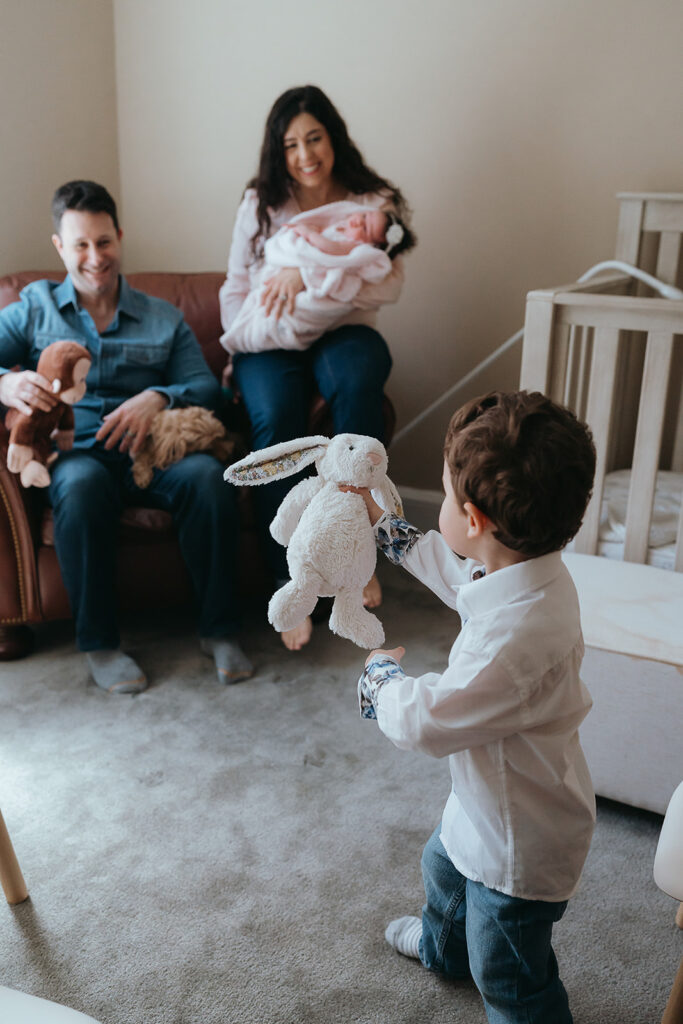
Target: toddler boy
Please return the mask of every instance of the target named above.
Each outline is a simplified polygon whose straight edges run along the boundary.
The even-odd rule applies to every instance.
[[[394,563],[403,565],[460,615],[462,625],[444,672],[409,677],[399,665],[404,649],[371,652],[358,685],[362,716],[374,719],[394,745],[449,759],[453,786],[440,823],[423,850],[422,867],[426,898],[421,918],[403,917],[389,923],[385,938],[399,953],[420,959],[424,966],[454,979],[474,978],[491,1024],[570,1024],[572,1018],[551,944],[552,929],[576,889],[591,840],[595,817],[594,793],[577,731],[592,703],[579,675],[583,646],[576,591],[559,553],[580,528],[593,483],[596,455],[590,432],[572,413],[539,393],[493,393],[467,404],[454,415],[447,432],[439,531],[423,535],[403,520],[382,513],[369,494],[364,494],[379,546]]]

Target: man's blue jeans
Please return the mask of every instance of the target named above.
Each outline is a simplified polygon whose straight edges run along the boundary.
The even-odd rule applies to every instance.
[[[239,525],[235,489],[223,481],[223,468],[212,455],[194,452],[163,471],[156,470],[149,486],[142,491],[133,482],[130,458],[115,449],[91,448],[62,452],[51,468],[51,482],[48,495],[53,511],[56,551],[75,621],[77,644],[81,650],[116,649],[119,645],[116,587],[116,546],[118,522],[123,506],[134,505],[163,508],[171,513],[177,529],[180,547],[192,579],[199,609],[199,632],[202,637],[230,636],[237,627],[237,612],[234,588],[236,550]]]
[[[425,967],[454,979],[473,978],[482,996],[489,1022],[497,1024],[572,1024],[566,991],[559,978],[557,963],[551,944],[553,924],[561,918],[567,906],[566,902],[532,901],[509,896],[466,878],[452,864],[439,838],[440,824],[426,844],[422,857],[422,870],[427,903],[423,906],[420,957]]]
[[[307,351],[277,350],[236,355],[233,359],[235,383],[243,398],[251,424],[251,443],[253,451],[308,434],[309,409],[314,383],[330,407],[335,433],[349,432],[368,435],[383,440],[384,424],[382,409],[384,385],[390,372],[392,361],[385,341],[377,331],[366,325],[344,325],[323,335]],[[267,541],[268,561],[276,580],[288,577],[285,549],[270,538],[268,528],[285,496],[299,478],[294,477],[257,487],[255,497],[260,526]]]

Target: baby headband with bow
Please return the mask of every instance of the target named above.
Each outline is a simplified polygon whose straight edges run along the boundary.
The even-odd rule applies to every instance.
[[[404,236],[404,228],[398,221],[395,214],[389,211],[385,211],[389,220],[389,226],[386,233],[386,240],[387,246],[385,251],[388,256],[394,247],[400,244]]]

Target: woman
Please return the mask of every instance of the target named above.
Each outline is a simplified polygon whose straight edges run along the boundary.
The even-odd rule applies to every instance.
[[[237,214],[229,258],[227,278],[220,291],[222,328],[227,331],[256,279],[266,239],[297,214],[340,200],[351,199],[370,208],[393,208],[403,219],[408,211],[401,191],[366,165],[336,108],[319,88],[309,85],[288,90],[276,100],[267,118],[258,173],[249,183]],[[382,412],[383,388],[392,364],[386,343],[374,328],[375,310],[383,303],[397,301],[404,276],[400,257],[388,278],[362,288],[354,302],[355,310],[333,330],[327,332],[304,351],[281,349],[235,354],[232,360],[234,382],[245,403],[252,427],[252,448],[258,449],[306,434],[311,395],[315,384],[330,407],[336,432],[363,433],[383,439],[384,428]],[[294,481],[286,479],[258,489],[258,513],[268,539],[268,555],[278,586],[288,577],[285,551],[268,536],[267,527]],[[300,271],[285,267],[265,284],[262,299],[266,313],[277,319],[285,309],[293,313],[296,294],[305,288]],[[298,627],[281,635],[290,650],[300,649],[310,638],[312,627],[309,618]],[[375,576],[366,587],[365,603],[372,608],[381,602],[381,590]]]

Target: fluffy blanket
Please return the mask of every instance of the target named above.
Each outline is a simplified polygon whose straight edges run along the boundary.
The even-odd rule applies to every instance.
[[[255,352],[278,348],[305,350],[323,334],[343,321],[354,308],[353,299],[365,282],[374,283],[383,279],[391,272],[392,264],[386,253],[370,244],[359,244],[348,255],[334,256],[322,252],[288,227],[283,227],[265,243],[264,263],[259,275],[257,285],[247,296],[236,318],[221,339],[221,343],[228,352]],[[264,284],[281,268],[298,267],[306,288],[297,295],[294,313],[283,312],[278,321],[274,315],[266,316],[261,301]],[[369,207],[344,200],[298,215],[290,221],[323,225],[332,238],[335,226],[355,212],[367,212]]]

